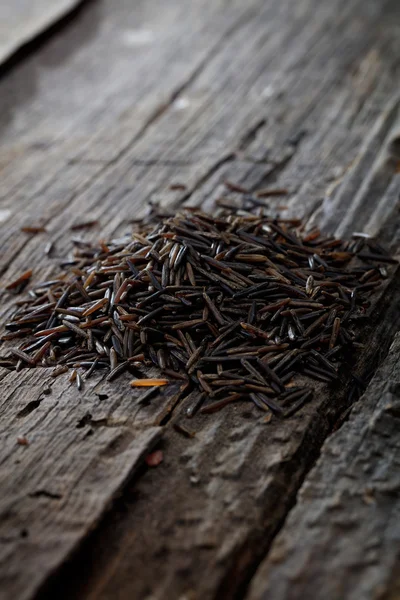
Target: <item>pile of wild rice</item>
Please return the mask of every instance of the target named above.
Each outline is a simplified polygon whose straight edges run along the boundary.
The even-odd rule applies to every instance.
[[[357,340],[358,320],[365,318],[370,296],[387,275],[385,263],[395,262],[376,241],[360,236],[349,242],[322,236],[317,229],[306,233],[299,220],[275,219],[242,211],[224,210],[219,217],[188,209],[174,216],[159,216],[149,223],[144,221],[130,237],[96,245],[75,240],[74,256],[57,278],[34,286],[16,311],[3,339],[23,339],[0,364],[11,369],[39,366],[54,367],[53,376],[69,371],[80,389],[85,379],[98,369],[106,369],[108,381],[128,369],[136,376],[131,385],[165,385],[172,380],[187,381],[187,388],[199,391],[198,401],[189,414],[201,407],[201,412],[212,412],[232,401],[249,400],[262,409],[286,416],[295,413],[312,395],[312,387],[296,384],[297,373],[330,384],[338,380],[338,369],[344,356],[362,346]],[[152,364],[160,369],[160,379],[147,379],[146,368]],[[25,284],[28,274],[8,286],[15,287]]]

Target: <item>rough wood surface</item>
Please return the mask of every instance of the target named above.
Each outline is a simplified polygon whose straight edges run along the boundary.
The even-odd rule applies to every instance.
[[[345,599],[396,598],[399,590],[398,566],[400,558],[400,477],[399,473],[400,457],[399,430],[400,402],[400,335],[398,334],[382,367],[377,372],[364,395],[354,407],[347,423],[324,444],[320,458],[301,489],[297,504],[271,548],[268,558],[258,571],[247,598],[253,600],[312,598],[317,588],[319,596],[328,600]]]
[[[4,62],[22,46],[31,41],[79,5],[83,0],[3,0],[0,5],[0,63]]]
[[[87,418],[83,408],[85,397],[77,397],[73,390],[66,390],[64,381],[53,385],[51,397],[43,395],[43,375],[36,372],[20,380],[18,376],[7,377],[2,383],[0,483],[1,489],[0,530],[0,598],[29,598],[44,580],[77,545],[77,541],[89,533],[109,506],[111,500],[115,497],[161,436],[161,429],[157,427],[137,428],[127,427],[123,419],[94,423]],[[18,445],[21,439],[27,441],[28,445]]]
[[[395,143],[399,133],[398,72],[400,7],[397,1],[334,0],[328,3],[315,0],[284,1],[243,0],[186,3],[157,0],[101,0],[91,4],[64,30],[1,79],[0,154],[1,281],[4,285],[31,264],[36,278],[45,278],[55,272],[58,259],[70,250],[71,224],[89,217],[99,219],[100,226],[86,235],[91,238],[124,232],[150,199],[175,207],[185,202],[211,208],[216,197],[228,194],[222,182],[227,178],[253,189],[267,185],[288,187],[287,198],[270,201],[271,211],[310,217],[332,231],[366,230],[378,234],[397,252],[400,180]],[[288,423],[263,424],[256,410],[241,406],[210,417],[198,417],[188,425],[197,432],[193,440],[184,439],[171,427],[184,408],[175,389],[143,407],[123,377],[115,387],[96,380],[81,397],[63,378],[53,383],[53,393],[41,400],[44,373],[21,372],[16,392],[14,376],[2,371],[1,429],[10,441],[0,449],[0,460],[8,482],[10,469],[18,468],[18,487],[10,483],[0,503],[0,531],[6,561],[0,564],[1,593],[8,599],[16,589],[23,598],[34,598],[39,585],[54,576],[42,593],[50,597],[142,599],[140,598],[238,598],[295,500],[298,489],[332,427],[348,405],[346,382],[334,395],[323,394]],[[399,324],[399,278],[396,269],[364,335],[371,341],[356,368],[360,376],[371,373],[384,355]],[[143,470],[127,484],[139,457],[158,436],[162,425],[164,461],[157,469]],[[110,476],[102,469],[103,453],[119,430],[135,447],[109,457]],[[47,512],[37,500],[51,504],[60,542],[50,562],[46,559],[53,540]],[[88,532],[125,482],[123,497],[90,537]],[[29,496],[44,487],[48,491],[71,490],[69,505],[61,499]],[[65,572],[55,573],[79,541],[86,543]],[[44,224],[47,232],[30,238],[19,229],[32,223]],[[34,522],[34,541],[11,533],[25,529],[28,514]],[[101,474],[96,487],[80,477],[81,469]],[[43,460],[50,431],[57,431],[57,446]],[[88,487],[100,491],[95,509],[85,496]],[[22,434],[35,440],[29,447],[18,447],[14,438]],[[4,319],[13,300],[3,294],[0,310]],[[54,258],[48,259],[43,252],[49,239],[55,242]],[[22,508],[8,517],[9,506],[20,499]],[[63,444],[71,448],[71,460],[63,461]],[[182,192],[169,190],[171,182],[187,186]],[[48,473],[60,474],[53,490]],[[15,452],[24,462],[14,467]],[[21,568],[19,556],[23,558],[29,578]],[[33,480],[27,464],[35,464]]]

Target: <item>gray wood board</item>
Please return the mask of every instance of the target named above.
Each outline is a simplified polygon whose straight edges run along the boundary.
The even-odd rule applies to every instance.
[[[4,284],[33,264],[35,280],[55,274],[58,260],[71,249],[71,224],[89,217],[99,219],[100,226],[85,236],[93,239],[128,231],[130,219],[145,212],[148,199],[176,208],[185,202],[211,208],[216,197],[227,194],[223,181],[228,178],[252,189],[270,184],[289,188],[288,197],[270,202],[271,210],[287,215],[309,216],[333,231],[342,230],[346,214],[352,215],[345,231],[373,228],[397,252],[399,179],[392,143],[398,134],[397,59],[400,48],[396,25],[400,7],[395,0],[380,5],[372,1],[297,2],[294,12],[292,2],[224,1],[190,3],[151,1],[105,0],[94,3],[65,30],[16,67],[0,83],[2,137],[0,143],[1,277]],[[164,424],[164,463],[125,485],[123,497],[71,567],[76,580],[74,589],[71,575],[56,578],[56,596],[112,598],[117,588],[120,598],[165,598],[191,592],[201,598],[234,598],[265,553],[331,427],[348,404],[345,392],[333,400],[325,393],[290,422],[265,426],[256,411],[241,407],[189,423],[197,433],[193,440],[181,439],[171,426],[183,408],[174,397],[175,389],[143,408],[124,378],[114,387],[97,380],[81,395],[62,378],[51,385],[58,391],[38,402],[45,375],[20,372],[18,383],[23,391],[15,402],[14,376],[2,372],[4,392],[0,418],[4,431],[14,422],[2,461],[11,470],[13,450],[35,463],[36,481],[49,482],[41,443],[18,448],[15,437],[22,433],[35,440],[35,431],[48,431],[43,412],[50,409],[57,435],[94,458],[90,466],[95,472],[102,453],[90,445],[111,426],[134,432]],[[44,534],[41,548],[30,546],[28,537],[8,536],[8,526],[22,531],[29,511],[34,517],[38,508],[29,472],[22,464],[19,482],[0,506],[2,530],[10,557],[0,572],[14,574],[4,590],[18,589],[27,599],[63,563],[77,543],[87,538],[87,528],[74,529],[73,541],[61,533],[74,528],[70,510],[60,507],[60,544],[52,562],[46,563],[47,520],[38,511],[34,535]],[[374,368],[387,349],[398,323],[398,279],[395,275],[373,319],[370,345],[357,367],[360,375]],[[101,507],[111,500],[127,475],[106,484],[107,474],[102,481]],[[75,460],[70,461],[63,477],[83,494]],[[44,223],[47,232],[34,237],[21,233],[20,227],[32,223]],[[24,508],[9,521],[6,509],[19,493]],[[17,558],[21,551],[34,578],[25,577]],[[55,258],[48,259],[43,252],[49,239],[55,242]],[[5,319],[13,300],[3,294],[1,311]],[[187,185],[182,193],[168,189],[176,181]],[[109,397],[99,402],[99,390]],[[137,462],[134,454],[129,473]]]
[[[4,62],[22,46],[31,41],[69,13],[80,4],[83,0],[3,0],[0,5],[0,63]]]
[[[328,600],[347,599],[397,598],[399,593],[400,529],[400,478],[399,474],[400,456],[399,431],[400,401],[400,337],[398,333],[387,358],[372,380],[366,392],[353,409],[349,419],[338,432],[332,435],[324,445],[319,460],[299,492],[296,506],[291,512],[285,525],[272,546],[268,557],[259,569],[246,598],[250,600],[290,600],[313,597],[316,589],[319,596]]]

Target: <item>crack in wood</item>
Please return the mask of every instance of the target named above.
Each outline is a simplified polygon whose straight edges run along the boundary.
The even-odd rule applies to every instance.
[[[39,407],[43,399],[44,398],[39,398],[38,400],[34,400],[29,402],[24,408],[17,413],[17,418],[23,418],[28,416],[35,410]]]
[[[79,419],[76,425],[76,429],[81,429],[87,427],[95,429],[100,427],[104,427],[113,428],[127,425],[128,417],[122,418],[117,419],[112,417],[94,418],[91,413],[87,413]]]
[[[267,119],[262,118],[252,127],[249,130],[242,138],[239,143],[237,148],[238,152],[243,152],[255,141],[257,137],[267,124]]]
[[[58,493],[54,493],[44,489],[40,489],[36,491],[29,494],[29,497],[34,498],[46,498],[54,500],[57,500],[62,499],[62,495]]]

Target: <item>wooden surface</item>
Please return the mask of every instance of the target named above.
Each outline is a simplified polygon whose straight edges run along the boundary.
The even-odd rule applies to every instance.
[[[6,1],[0,3],[0,63],[6,60],[21,47],[34,39],[66,15],[80,4],[82,0],[13,0],[12,2]]]
[[[71,225],[88,217],[99,219],[100,226],[85,236],[94,239],[129,231],[129,220],[145,211],[149,199],[174,207],[187,203],[212,209],[214,200],[227,193],[222,181],[229,179],[252,189],[267,185],[288,187],[288,197],[270,202],[272,212],[285,204],[282,214],[304,216],[343,236],[355,230],[378,234],[395,253],[399,251],[399,157],[400,114],[398,93],[400,40],[398,1],[352,0],[249,0],[181,2],[177,0],[99,0],[87,4],[66,26],[14,65],[0,81],[0,240],[0,275],[3,286],[30,265],[37,279],[56,273],[58,260],[71,250]],[[318,531],[328,541],[338,533],[329,518],[314,531],[308,525],[313,509],[327,512],[330,498],[341,492],[348,449],[339,460],[324,449],[316,470],[306,477],[333,428],[340,428],[325,448],[339,436],[351,436],[352,419],[340,429],[349,404],[349,381],[330,395],[325,391],[291,421],[265,424],[256,409],[240,406],[191,420],[188,425],[197,435],[186,440],[172,428],[184,409],[177,388],[145,405],[123,378],[114,386],[95,379],[80,395],[63,377],[51,382],[44,372],[37,370],[17,374],[1,371],[0,446],[0,598],[201,599],[243,599],[256,572],[248,597],[263,597],[277,543],[292,536],[309,548],[309,557],[320,550]],[[370,377],[381,362],[388,373],[385,358],[400,321],[399,274],[395,268],[363,334],[368,345],[355,366],[359,377]],[[359,598],[375,598],[376,585],[386,585],[388,597],[395,598],[397,557],[394,548],[389,561],[378,555],[365,589],[357,588],[357,565],[350,585],[346,553],[332,572],[321,561],[301,574],[301,590],[310,590],[316,577],[328,599],[341,598],[336,589],[360,591]],[[363,530],[365,478],[352,482],[353,501],[340,508],[343,523],[357,515]],[[301,565],[299,544],[279,565],[281,598],[291,597],[291,564]],[[379,393],[376,381],[367,393],[366,409],[357,411],[357,432],[368,426]],[[393,516],[400,502],[395,488],[390,498],[390,511],[380,510],[375,525],[399,533]],[[165,459],[156,469],[145,469],[142,458],[157,441]],[[45,224],[47,232],[32,237],[19,231],[22,225]],[[301,490],[314,490],[313,481],[330,481],[330,486],[321,497]],[[9,313],[13,299],[1,294],[1,319]],[[392,452],[396,449],[396,425],[387,424]],[[359,454],[379,470],[380,457],[363,453]],[[55,243],[54,257],[48,259],[43,250],[50,239]],[[19,435],[27,436],[30,446],[17,446]],[[171,183],[184,183],[184,191],[170,191]],[[396,412],[385,411],[385,420],[396,422]]]
[[[399,427],[400,407],[400,336],[398,333],[387,358],[375,375],[362,399],[355,405],[347,423],[325,443],[317,463],[300,490],[296,506],[291,512],[283,529],[274,542],[267,558],[260,568],[252,584],[249,600],[269,598],[290,600],[300,598],[312,597],[316,588],[320,597],[349,599],[371,597],[380,598],[399,598],[400,582],[398,570],[400,556],[399,505],[400,483],[399,467],[400,461]],[[331,572],[341,575],[335,578]]]

